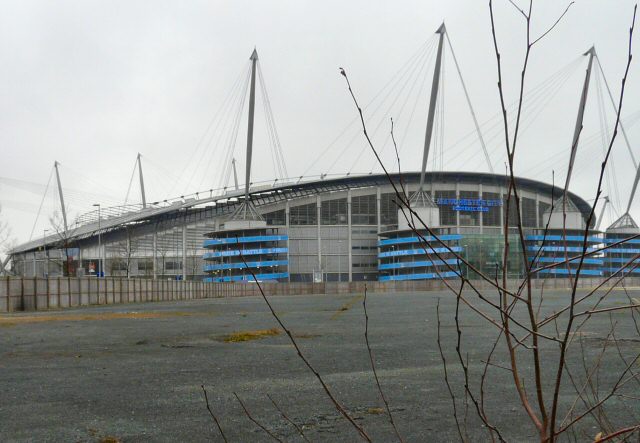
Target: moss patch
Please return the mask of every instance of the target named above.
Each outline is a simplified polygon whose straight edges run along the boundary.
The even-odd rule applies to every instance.
[[[229,343],[242,342],[260,339],[271,336],[275,336],[281,334],[280,330],[276,328],[271,329],[250,331],[241,331],[232,333],[224,336],[222,341]]]

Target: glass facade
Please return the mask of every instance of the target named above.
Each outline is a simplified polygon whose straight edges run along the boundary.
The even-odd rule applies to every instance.
[[[453,226],[457,225],[457,211],[454,210],[452,206],[448,205],[439,205],[440,211],[440,222],[441,226]],[[456,191],[454,190],[446,191],[448,190],[439,190],[435,192],[435,200],[437,204],[439,199],[456,199]]]
[[[290,225],[294,226],[297,225],[317,225],[317,206],[315,202],[310,204],[300,205],[290,207]]]
[[[377,212],[376,201],[377,199],[375,194],[371,194],[369,195],[352,197],[351,210],[351,223],[355,225],[377,225]]]
[[[347,198],[344,198],[331,200],[322,201],[321,206],[321,224],[326,225],[344,225],[348,224]]]

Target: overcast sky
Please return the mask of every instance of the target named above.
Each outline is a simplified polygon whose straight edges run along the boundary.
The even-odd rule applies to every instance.
[[[0,201],[3,218],[9,222],[19,243],[42,234],[56,205],[55,194],[49,191],[34,230],[34,222],[54,160],[59,161],[71,218],[91,209],[91,203],[123,204],[137,153],[141,152],[150,202],[215,187],[229,172],[224,160],[227,144],[218,143],[207,128],[245,70],[252,50],[257,48],[289,175],[378,171],[360,136],[350,141],[358,126],[348,126],[357,115],[337,67],[345,67],[362,104],[370,102],[407,61],[411,67],[414,53],[434,42],[434,32],[444,19],[478,117],[488,132],[499,108],[496,67],[487,1],[237,1],[0,1]],[[517,175],[550,182],[554,168],[557,181],[563,180],[586,62],[580,55],[594,43],[614,94],[617,98],[625,62],[633,2],[624,0],[578,0],[555,30],[533,49],[527,81],[527,92],[561,70],[562,88],[541,90],[538,100],[548,99],[547,107],[524,109],[531,121],[522,137],[517,164]],[[473,128],[450,54],[445,55],[444,131],[429,168],[488,171],[475,136],[461,144],[456,142]],[[385,146],[390,115],[397,121],[396,136],[401,142],[403,169],[417,171],[421,159],[427,101],[433,66],[432,59],[416,72],[417,88],[404,90],[407,106],[383,104],[376,115],[372,105],[365,113],[373,128],[380,126],[375,142]],[[583,134],[585,146],[579,153],[571,189],[587,200],[594,198],[594,183],[603,154],[597,89],[593,80]],[[496,0],[497,31],[503,57],[507,102],[515,101],[525,41],[523,19],[506,0]],[[617,212],[626,206],[634,171],[625,145],[617,142],[614,151],[614,169],[605,184],[605,193],[618,198]],[[253,180],[269,180],[275,177],[262,108],[258,102]],[[622,116],[630,116],[628,134],[636,156],[640,159],[640,130],[633,125],[640,97],[640,67],[633,63]],[[534,38],[551,25],[567,6],[567,1],[539,0],[534,4],[533,27]],[[493,168],[503,173],[505,154],[499,137],[487,137]],[[241,122],[235,153],[243,181],[246,118]],[[610,131],[615,118],[605,95],[606,123]],[[392,149],[383,148],[385,162],[392,163]],[[640,219],[640,204],[635,204],[631,214]],[[140,201],[137,187],[128,200]],[[330,144],[347,128],[347,132],[334,145]]]

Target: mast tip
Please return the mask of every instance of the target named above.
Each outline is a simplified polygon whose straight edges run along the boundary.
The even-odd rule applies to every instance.
[[[444,21],[437,30],[436,33],[438,34],[442,34],[446,33],[446,29]]]
[[[584,53],[583,55],[589,55],[596,56],[596,53],[595,46],[592,46],[589,50]]]
[[[251,55],[250,60],[258,60],[258,56],[256,48],[254,46],[254,49]]]

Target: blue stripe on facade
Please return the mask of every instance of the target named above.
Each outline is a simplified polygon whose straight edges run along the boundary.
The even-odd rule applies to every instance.
[[[384,276],[380,276],[379,281],[396,281],[419,280],[435,279],[441,277],[445,278],[452,277],[458,277],[458,274],[454,272],[449,271],[447,272],[441,272],[440,275],[433,273],[408,274],[400,275]]]
[[[453,265],[458,265],[458,259],[449,259],[442,261],[443,260],[423,261],[409,262],[395,263],[391,263],[381,264],[378,268],[379,270],[392,269],[408,268],[421,267],[430,267],[436,265],[442,265],[446,264]]]
[[[610,248],[612,249],[608,249],[604,252],[609,253],[624,253],[635,254],[640,253],[640,249],[628,248]]]
[[[640,239],[638,238],[628,239],[630,240],[625,240],[625,238],[603,238],[602,241],[604,243],[616,243],[624,241],[624,243],[629,244],[640,244]]]
[[[582,247],[575,247],[567,246],[566,248],[562,246],[545,246],[541,247],[537,246],[529,246],[526,250],[536,252],[540,250],[548,252],[565,252],[565,250],[568,252],[582,252]],[[596,248],[587,248],[585,252],[592,252],[596,250]]]
[[[536,259],[536,262],[547,263],[551,263],[564,262],[566,258],[562,257],[540,257]],[[600,259],[586,258],[582,261],[585,264],[603,265],[604,261]],[[579,258],[575,258],[577,259],[571,261],[572,264],[575,264],[579,262]],[[535,257],[529,257],[530,262]]]
[[[255,268],[273,266],[284,266],[288,265],[288,260],[274,260],[270,261],[266,261],[248,262],[246,264],[242,262],[234,263],[213,264],[205,265],[203,268],[204,271],[210,271],[230,269],[236,269]]]
[[[578,269],[569,269],[571,270],[556,268],[548,269],[540,270],[539,273],[544,274],[568,275],[570,270],[571,275],[575,275]],[[604,271],[600,270],[595,270],[581,269],[580,274],[585,275],[602,276]]]
[[[259,242],[280,241],[284,241],[288,240],[288,235],[270,235],[268,236],[253,236],[241,237],[235,238],[235,237],[216,239],[206,239],[203,244],[204,248],[218,245],[229,244],[246,243]]]
[[[561,241],[565,239],[560,235],[547,235],[546,237],[542,235],[528,235],[524,237],[526,241],[540,241],[544,240],[549,241]],[[584,241],[584,236],[567,236],[566,238],[567,242],[576,241],[580,242]],[[603,240],[597,237],[587,237],[588,242],[597,243],[601,243]]]
[[[420,237],[414,236],[412,237],[404,237],[388,239],[380,240],[378,242],[378,246],[392,245],[396,244],[417,243],[423,241]],[[462,239],[462,235],[456,234],[451,234],[447,235],[442,235],[437,238],[442,241],[454,240],[458,240]],[[424,239],[429,242],[434,241],[438,241],[435,237],[429,236],[425,236]]]
[[[623,269],[622,273],[640,273],[640,269],[637,268],[633,269],[630,267]],[[621,267],[617,267],[619,268],[603,268],[603,271],[605,271],[613,274],[620,271]]]
[[[382,252],[378,254],[378,257],[381,258],[398,256],[421,255],[425,255],[425,251],[427,254],[438,253],[446,253],[450,250],[445,248],[434,248],[432,249],[427,247],[424,249],[413,249],[390,251]],[[453,252],[461,252],[463,247],[454,246],[449,249]]]
[[[216,282],[232,282],[251,281],[255,281],[253,275],[240,275],[242,276],[220,277],[206,277],[202,280],[209,283]],[[284,278],[288,278],[289,274],[287,271],[283,273],[257,274],[255,276],[258,281],[271,280],[275,280]]]
[[[605,262],[614,263],[626,263],[630,262],[632,257],[605,257],[604,260]],[[640,263],[640,259],[636,259],[632,261],[634,262],[632,263]]]
[[[288,248],[284,248],[267,248],[246,250],[238,251],[240,250],[218,251],[207,252],[203,254],[203,259],[208,259],[213,258],[246,255],[274,254],[283,253],[288,253]]]

